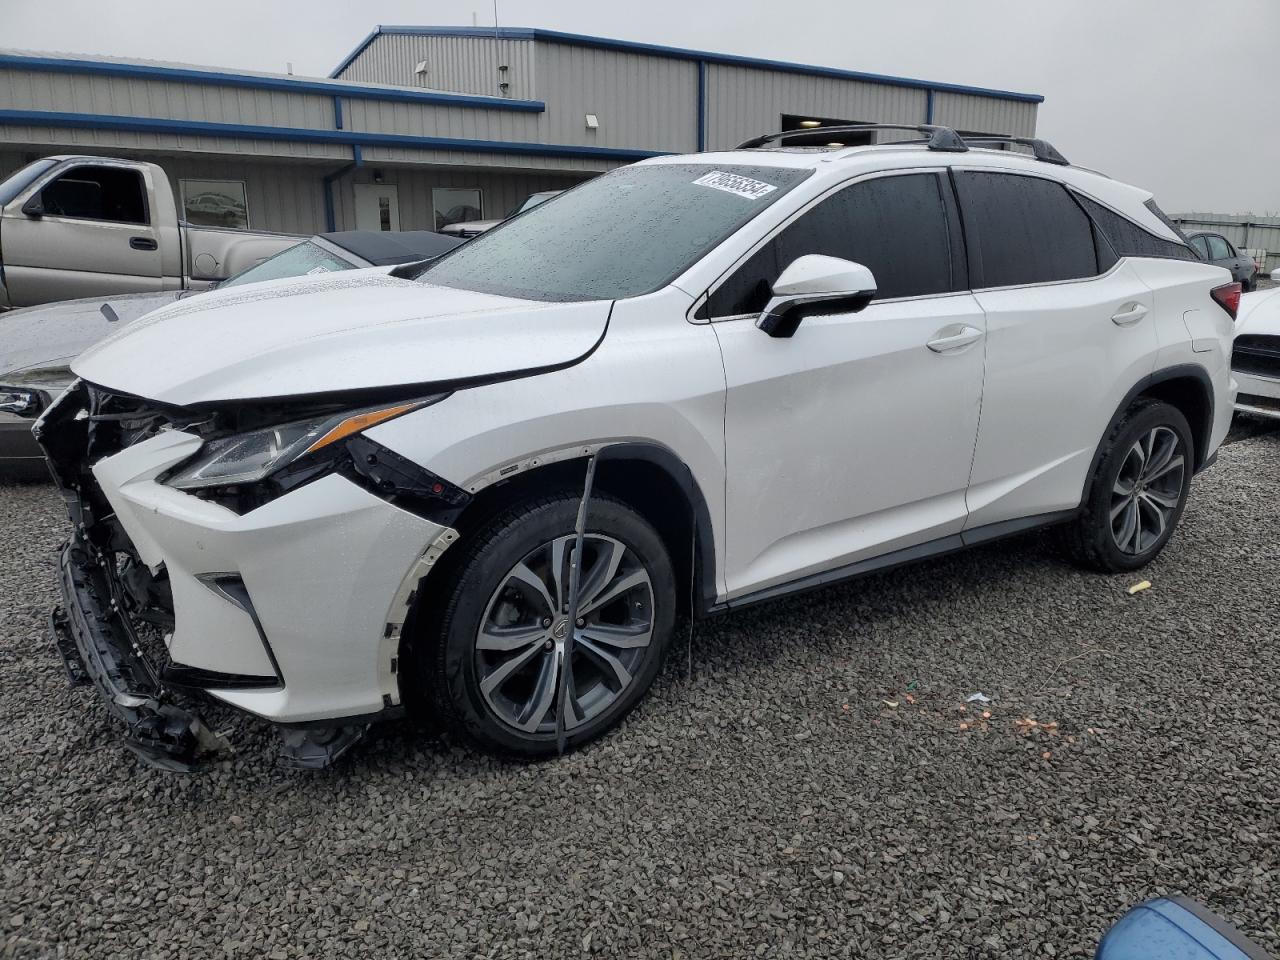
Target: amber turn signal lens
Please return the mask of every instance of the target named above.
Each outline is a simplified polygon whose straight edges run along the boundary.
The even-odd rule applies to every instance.
[[[313,443],[305,452],[310,453],[378,424],[412,411],[422,406],[422,402],[413,402],[396,405],[379,410],[369,411],[354,415],[340,422]]]

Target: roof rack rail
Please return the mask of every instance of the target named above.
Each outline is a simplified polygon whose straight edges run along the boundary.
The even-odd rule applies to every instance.
[[[901,141],[905,143],[925,142],[930,150],[949,152],[966,152],[970,144],[1011,143],[1031,148],[1036,160],[1068,167],[1070,162],[1049,142],[1042,139],[1000,135],[963,136],[949,127],[930,124],[887,124],[859,124],[828,126],[778,132],[753,138],[739,145],[736,149],[751,149],[791,136],[804,135],[854,133],[878,130],[906,130],[918,132],[925,138],[921,141]]]
[[[964,138],[964,142],[968,144],[997,143],[1013,143],[1031,148],[1036,160],[1063,166],[1070,166],[1069,161],[1051,144],[1043,139],[995,135],[984,135]]]
[[[946,152],[964,152],[968,149],[963,139],[952,129],[948,127],[929,124],[909,124],[875,123],[828,126],[797,130],[784,131],[755,137],[739,145],[736,149],[749,149],[762,146],[773,141],[779,141],[789,136],[820,134],[858,133],[879,130],[906,130],[918,132],[925,137],[929,149]]]

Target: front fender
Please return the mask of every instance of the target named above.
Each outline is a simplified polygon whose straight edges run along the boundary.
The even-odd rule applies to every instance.
[[[473,493],[509,475],[556,460],[583,455],[605,444],[640,443],[667,450],[686,468],[705,501],[717,571],[723,571],[725,489],[723,428],[725,383],[718,344],[709,326],[688,324],[681,313],[658,311],[656,316],[677,318],[629,323],[616,317],[603,343],[585,362],[562,370],[459,391],[441,403],[374,428],[369,437]],[[723,593],[723,583],[717,580],[716,591]]]

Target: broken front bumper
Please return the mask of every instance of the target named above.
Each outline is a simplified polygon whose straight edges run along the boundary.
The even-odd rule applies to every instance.
[[[63,602],[50,615],[50,634],[73,686],[93,684],[110,711],[126,725],[124,745],[148,766],[175,772],[192,772],[203,755],[230,753],[232,748],[224,736],[211,730],[197,712],[178,703],[165,678],[192,673],[164,658],[151,658],[144,650],[124,609],[121,586],[101,557],[79,539],[71,539],[59,550],[59,586]],[[319,769],[329,766],[366,734],[370,722],[345,722],[277,727],[281,740],[280,764],[295,769]],[[198,692],[200,676],[192,676],[181,686]]]
[[[128,618],[120,612],[118,586],[86,545],[74,539],[64,544],[59,555],[59,584],[63,604],[50,616],[53,639],[73,684],[94,684],[109,709],[126,724],[125,745],[150,765],[177,771],[190,771],[199,753],[225,749],[225,741],[210,731],[198,716],[169,701],[169,695],[159,678],[159,669],[142,651]]]

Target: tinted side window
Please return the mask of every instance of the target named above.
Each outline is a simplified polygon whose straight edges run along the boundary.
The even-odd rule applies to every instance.
[[[721,317],[760,312],[767,305],[773,283],[783,268],[802,255],[819,254],[841,258],[867,265],[877,280],[878,299],[941,293],[955,289],[946,210],[943,199],[941,178],[933,173],[882,177],[848,186],[808,211],[753,255],[713,294],[701,316]]]
[[[762,312],[770,298],[772,285],[781,271],[777,263],[777,239],[767,243],[748,258],[712,295],[699,313],[700,318],[735,316]]]
[[[1184,245],[1155,236],[1127,218],[1084,196],[1076,194],[1077,198],[1108,240],[1119,256],[1152,257],[1193,260],[1196,256]],[[1197,238],[1202,254],[1207,256],[1202,238]]]
[[[111,167],[80,166],[74,168],[44,187],[41,192],[41,200],[47,215],[117,222],[143,224],[148,222],[144,189],[140,173],[134,170]]]
[[[984,287],[1010,286],[1090,277],[1098,273],[1098,261],[1092,228],[1088,217],[1062,185],[1035,177],[962,171],[956,177],[970,243],[977,243]]]

